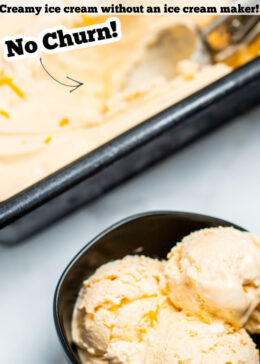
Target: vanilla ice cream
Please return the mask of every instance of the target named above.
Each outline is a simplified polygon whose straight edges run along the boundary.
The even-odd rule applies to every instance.
[[[218,227],[220,228],[205,229],[195,232],[186,237],[169,253],[165,271],[169,296],[173,304],[177,307],[198,316],[207,321],[211,320],[212,317],[222,319],[237,327],[243,327],[260,301],[260,245],[258,240],[254,235],[231,228]]]
[[[108,263],[102,266],[89,278],[84,282],[75,305],[72,322],[72,338],[78,347],[79,356],[83,364],[225,364],[259,364],[259,352],[245,329],[251,332],[259,332],[260,280],[260,243],[256,235],[231,228],[218,227],[197,231],[187,236],[170,251],[166,262],[140,256],[127,256],[123,259]]]
[[[148,333],[147,346],[148,349],[145,364],[178,364],[182,363],[193,364],[259,364],[259,355],[254,343],[244,329],[235,330],[231,327],[226,327],[222,324],[217,322],[208,324],[195,317],[189,316],[182,312],[178,312],[169,306],[160,311],[158,315],[158,323],[156,327]]]
[[[212,17],[206,16],[141,15],[143,16],[120,16],[122,31],[122,39],[116,43],[55,54],[41,54],[44,65],[50,74],[60,82],[67,83],[66,75],[85,84],[73,93],[56,82],[43,70],[38,57],[8,62],[0,55],[0,201],[4,200],[81,156],[89,152],[151,116],[227,74],[232,69],[224,64],[205,65],[194,59],[198,42],[197,26],[201,26]],[[91,17],[84,15],[49,15],[43,14],[38,16],[28,15],[1,15],[0,39],[8,35],[21,34],[38,37],[41,31],[61,24],[70,29],[104,22],[105,16]]]
[[[166,299],[162,293],[164,289],[163,272],[163,265],[160,261],[140,256],[128,256],[123,259],[103,265],[89,279],[84,282],[74,311],[72,329],[72,336],[75,343],[82,349],[81,356],[86,363],[97,363],[101,358],[106,359],[110,363],[124,363],[139,364],[144,362],[146,347],[143,337],[149,329],[155,325],[158,310]]]

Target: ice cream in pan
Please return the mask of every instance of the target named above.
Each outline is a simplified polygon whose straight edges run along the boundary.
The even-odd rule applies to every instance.
[[[72,323],[72,337],[74,342],[78,347],[81,363],[131,364],[240,364],[259,363],[259,353],[249,334],[259,332],[259,312],[257,307],[260,302],[260,241],[255,235],[232,228],[219,227],[197,231],[187,236],[170,251],[166,260],[162,261],[142,256],[129,256],[103,265],[90,277],[84,281],[75,306]]]
[[[201,52],[198,57],[197,46],[199,42],[197,28],[202,27],[211,20],[211,16],[185,16],[157,15],[125,16],[120,17],[123,39],[115,43],[50,55],[46,54],[41,55],[45,66],[56,79],[62,82],[69,76],[84,83],[77,91],[70,93],[68,89],[53,81],[44,71],[38,58],[24,59],[8,63],[0,54],[0,172],[1,178],[0,201],[4,200],[60,168],[108,141],[151,116],[220,78],[230,72],[232,68],[223,63],[212,65],[205,63]],[[8,35],[20,34],[38,36],[41,31],[61,24],[70,29],[104,21],[104,17],[89,17],[85,15],[64,16],[60,15],[40,15],[36,17],[31,15],[1,15],[0,39]]]
[[[41,54],[45,66],[50,74],[63,83],[67,75],[85,84],[71,94],[68,89],[53,81],[43,69],[38,58],[24,59],[11,62],[5,61],[1,52],[0,56],[0,172],[1,178],[0,201],[4,200],[112,139],[120,134],[227,74],[236,66],[251,59],[259,53],[259,41],[231,59],[228,63],[218,62],[211,64],[200,37],[200,30],[212,23],[212,16],[206,15],[124,15],[120,17],[122,32],[122,39],[116,43],[49,55]],[[41,14],[37,16],[29,15],[4,15],[0,17],[1,21],[0,38],[17,34],[21,34],[38,37],[41,31],[60,25],[72,29],[104,22],[105,16]],[[218,45],[220,41],[214,34],[214,45]]]

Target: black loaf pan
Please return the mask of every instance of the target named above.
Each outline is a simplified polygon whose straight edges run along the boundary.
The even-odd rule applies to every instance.
[[[212,217],[198,214],[182,212],[167,211],[153,212],[136,215],[119,222],[102,233],[95,238],[82,249],[73,259],[67,267],[61,277],[57,286],[54,298],[54,317],[56,329],[67,359],[68,363],[73,364],[80,364],[75,345],[72,344],[71,337],[71,323],[73,308],[82,283],[89,276],[101,265],[111,260],[119,259],[129,254],[134,254],[142,248],[141,254],[152,257],[161,258],[165,259],[167,254],[173,246],[185,236],[194,231],[207,227],[228,226],[232,226],[240,230],[244,229],[229,222]],[[260,342],[259,335],[255,335],[254,340],[259,348]]]
[[[256,59],[210,85],[180,102],[172,106],[93,151],[41,181],[0,204],[0,244],[14,244],[26,238],[56,221],[67,214],[99,196],[106,191],[122,182],[128,178],[142,171],[147,167],[167,156],[190,142],[223,124],[234,117],[247,111],[252,107],[260,102],[260,56]]]

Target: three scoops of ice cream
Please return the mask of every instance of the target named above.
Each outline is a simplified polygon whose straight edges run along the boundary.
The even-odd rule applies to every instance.
[[[239,231],[233,228],[218,227],[200,230],[188,235],[169,252],[167,260],[161,261],[143,256],[129,256],[103,265],[88,279],[84,281],[75,306],[72,323],[72,337],[79,350],[81,363],[100,364],[245,364],[259,363],[259,354],[254,343],[248,333],[260,333],[260,260],[260,240],[253,234]]]

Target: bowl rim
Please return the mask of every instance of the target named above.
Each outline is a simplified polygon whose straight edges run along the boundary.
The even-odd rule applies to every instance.
[[[56,286],[54,294],[53,303],[53,317],[56,331],[61,344],[66,355],[72,364],[79,364],[79,362],[75,360],[74,356],[70,348],[67,343],[62,327],[60,320],[58,307],[59,301],[60,290],[64,280],[72,267],[82,255],[87,250],[93,245],[107,234],[125,224],[138,219],[151,216],[170,215],[190,217],[203,218],[210,221],[218,222],[221,227],[221,224],[229,225],[240,230],[245,231],[245,229],[238,225],[226,220],[216,217],[199,213],[182,211],[168,210],[152,210],[131,215],[121,219],[103,230],[102,232],[98,234],[82,247],[69,262],[66,266],[61,275]]]

